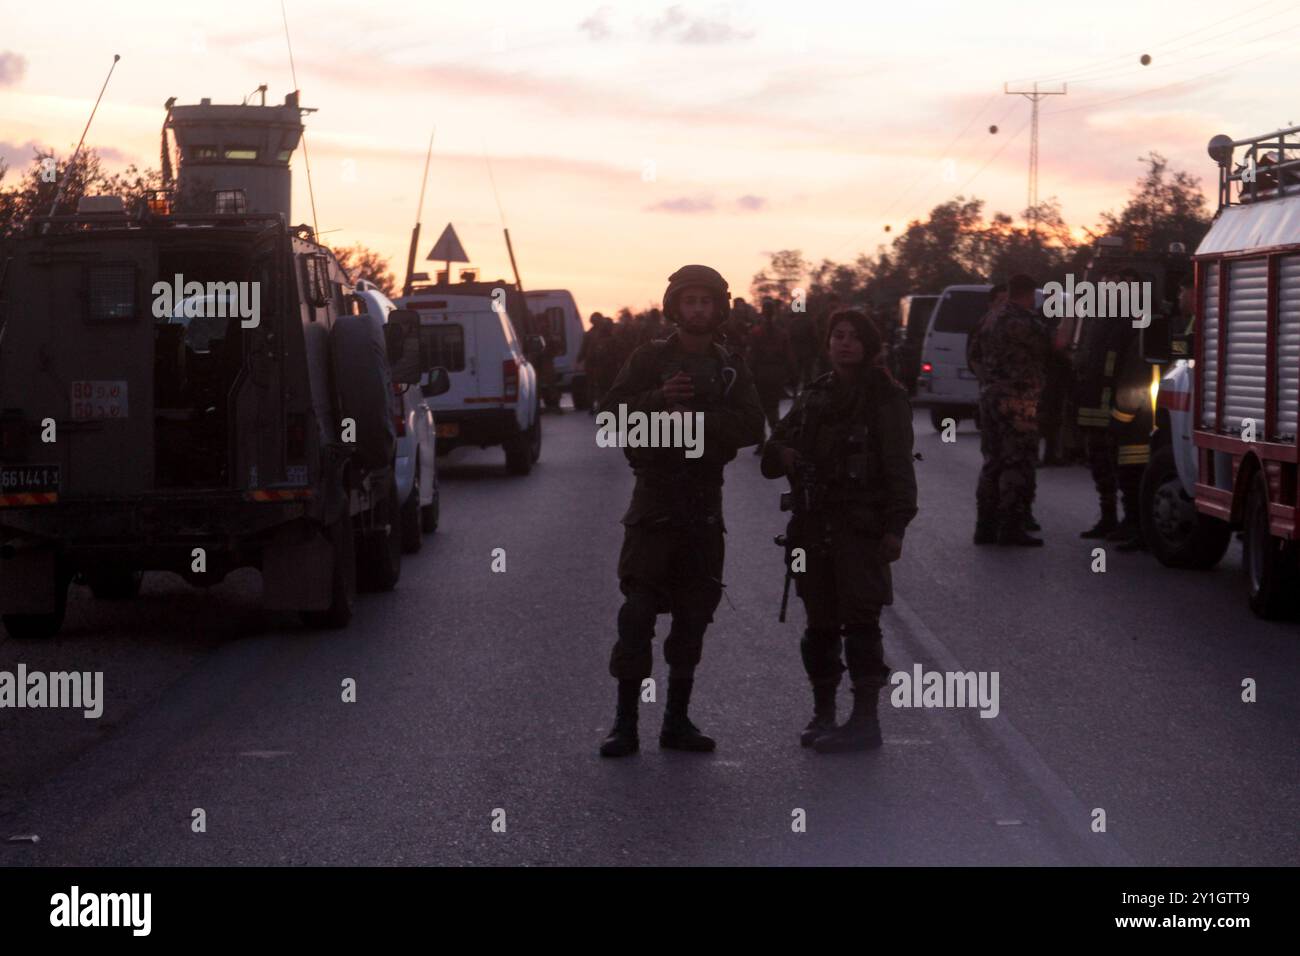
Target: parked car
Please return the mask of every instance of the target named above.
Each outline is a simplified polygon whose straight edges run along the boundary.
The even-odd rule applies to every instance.
[[[979,398],[979,382],[967,365],[966,350],[968,336],[988,310],[991,285],[952,285],[944,289],[931,313],[925,334],[914,405],[929,408],[931,423],[936,430],[941,430],[943,419],[951,417],[956,420],[975,417]]]
[[[436,530],[439,519],[440,505],[435,446],[435,417],[430,404],[434,387],[426,376],[422,384],[394,384],[394,423],[396,435],[394,466],[398,496],[401,506],[400,523],[402,547],[405,553],[417,553],[422,545],[422,535]],[[397,307],[375,284],[366,280],[359,280],[352,291],[367,313],[385,323]]]
[[[450,383],[449,390],[431,401],[436,420],[436,449],[441,456],[460,446],[504,447],[508,472],[524,476],[540,458],[542,442],[541,404],[536,371],[525,357],[524,344],[519,339],[510,313],[526,308],[519,294],[503,288],[504,295],[460,292],[455,284],[417,288],[411,295],[398,300],[401,306],[419,313],[421,342],[431,365],[446,368]]]
[[[899,308],[899,323],[894,332],[894,342],[891,351],[891,362],[894,375],[910,394],[915,394],[921,361],[921,354],[931,312],[939,299],[939,295],[917,294],[903,297]]]
[[[541,317],[544,321],[546,344],[553,363],[553,378],[549,388],[544,386],[542,398],[549,408],[559,407],[562,391],[571,392],[575,409],[586,409],[590,404],[585,371],[578,358],[584,335],[584,326],[573,296],[568,290],[534,290],[524,293],[528,308],[534,317]]]
[[[939,432],[945,419],[977,418],[979,399],[979,381],[967,364],[967,346],[970,333],[988,311],[991,285],[968,284],[947,286],[931,312],[925,337],[914,405],[929,408],[932,427]],[[1041,309],[1044,295],[1040,288],[1035,295],[1035,309]]]

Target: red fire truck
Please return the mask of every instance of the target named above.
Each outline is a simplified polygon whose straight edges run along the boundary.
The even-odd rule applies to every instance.
[[[1298,560],[1298,414],[1300,410],[1300,141],[1300,126],[1237,141],[1221,135],[1210,141],[1209,154],[1219,165],[1218,211],[1211,228],[1194,255],[1198,325],[1194,348],[1195,386],[1190,393],[1195,500],[1197,512],[1243,531],[1243,559],[1251,609],[1265,618],[1290,613],[1300,593],[1300,564]]]

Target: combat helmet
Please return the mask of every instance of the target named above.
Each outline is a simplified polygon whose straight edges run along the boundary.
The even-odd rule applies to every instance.
[[[664,313],[666,318],[675,324],[681,322],[676,300],[682,291],[689,287],[697,287],[706,288],[714,294],[714,319],[715,325],[723,322],[729,316],[730,304],[729,288],[725,279],[715,270],[704,265],[692,264],[681,267],[669,277],[669,284],[663,296]]]

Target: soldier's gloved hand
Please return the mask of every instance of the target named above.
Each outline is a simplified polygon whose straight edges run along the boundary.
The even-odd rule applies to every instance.
[[[662,389],[665,404],[669,406],[684,405],[694,397],[693,381],[690,375],[682,370],[664,382]]]
[[[902,540],[898,537],[889,533],[885,533],[882,537],[879,548],[879,556],[880,560],[886,563],[891,563],[900,559],[902,551]]]

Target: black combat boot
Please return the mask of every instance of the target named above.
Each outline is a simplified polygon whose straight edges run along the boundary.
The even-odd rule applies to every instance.
[[[814,715],[801,734],[800,741],[802,747],[811,747],[817,738],[835,729],[837,680],[833,682],[822,681],[813,683]]]
[[[1026,531],[1033,532],[1042,531],[1041,526],[1036,520],[1031,510],[1026,514],[1023,525]]]
[[[688,708],[694,678],[674,678],[670,676],[668,694],[664,719],[659,740],[660,748],[698,752],[712,752],[717,744],[713,739],[702,733],[688,718]]]
[[[1102,516],[1095,526],[1081,533],[1079,538],[1086,539],[1104,539],[1119,526],[1116,504],[1112,501],[1102,503]]]
[[[991,545],[997,543],[997,525],[995,521],[991,519],[977,519],[973,540],[974,544],[979,545]]]
[[[641,682],[635,679],[624,679],[618,681],[618,697],[615,723],[610,733],[601,744],[600,753],[602,757],[621,757],[636,753],[639,749],[639,741],[637,729],[640,686]]]
[[[1140,523],[1136,518],[1126,514],[1125,518],[1109,533],[1105,537],[1106,542],[1122,546],[1126,544],[1136,546],[1141,540],[1141,530]],[[1132,550],[1136,547],[1125,549],[1121,550]]]
[[[1018,516],[1008,519],[1004,519],[999,528],[997,540],[997,545],[1010,546],[1041,547],[1044,543],[1043,539],[1034,537],[1025,530],[1023,516]]]
[[[882,746],[882,738],[877,713],[877,699],[879,687],[853,687],[854,704],[850,715],[844,724],[814,740],[812,747],[817,753],[837,753],[875,749]]]

